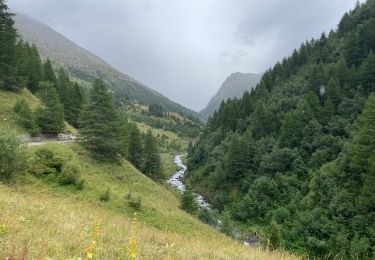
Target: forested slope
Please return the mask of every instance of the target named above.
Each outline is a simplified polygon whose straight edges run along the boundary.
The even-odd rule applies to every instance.
[[[320,38],[304,42],[291,56],[283,59],[266,72],[254,91],[244,94],[240,100],[230,100],[221,105],[220,109],[210,118],[198,142],[190,147],[188,159],[189,179],[194,188],[209,197],[215,209],[230,211],[232,218],[261,233],[275,247],[281,247],[319,257],[351,259],[370,259],[374,257],[375,235],[375,201],[373,189],[375,185],[375,95],[375,0],[368,0],[343,16],[336,30],[321,34]]]

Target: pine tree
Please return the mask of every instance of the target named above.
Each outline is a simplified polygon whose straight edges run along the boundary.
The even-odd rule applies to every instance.
[[[181,196],[180,203],[180,207],[187,212],[193,214],[197,213],[198,209],[198,206],[196,202],[190,186],[189,184],[186,184],[185,190]]]
[[[326,95],[332,102],[334,106],[334,110],[336,111],[341,101],[341,96],[339,83],[336,77],[330,77],[327,84]]]
[[[21,86],[17,85],[17,65],[16,54],[17,32],[15,28],[13,17],[15,15],[11,13],[10,14],[9,9],[4,0],[0,0],[0,89],[11,90],[17,90],[21,88]]]
[[[143,152],[144,163],[143,164],[143,170],[144,174],[150,177],[155,180],[160,180],[164,177],[163,176],[161,168],[161,161],[160,156],[158,152],[157,145],[155,139],[152,134],[151,130],[149,130],[145,136]]]
[[[111,160],[109,161],[117,160],[118,151],[118,147],[116,142],[119,129],[118,124],[118,115],[112,102],[112,96],[109,91],[108,87],[101,79],[96,79],[90,92],[90,97],[88,105],[85,108],[82,113],[81,122],[82,127],[79,132],[84,146],[91,152],[93,156],[100,160]]]
[[[142,165],[142,144],[140,136],[141,135],[136,125],[132,125],[130,128],[129,137],[128,159],[137,169],[141,169]]]
[[[362,85],[365,89],[366,93],[370,93],[375,91],[375,56],[371,50],[368,56],[362,63],[360,69],[360,80]]]
[[[61,132],[64,128],[64,109],[62,104],[60,103],[56,89],[53,86],[50,82],[40,82],[39,86],[39,90],[37,94],[42,101],[43,105],[38,108],[36,112],[36,116],[38,124],[41,128],[43,132],[57,133]]]
[[[65,70],[61,68],[58,72],[57,82],[56,86],[59,94],[59,97],[64,106],[65,117],[68,122],[74,126],[78,126],[79,117],[83,106],[84,100],[84,95],[82,90],[80,86],[76,82],[72,82],[69,77]]]
[[[370,161],[369,159],[375,154],[375,95],[373,94],[369,97],[360,119],[358,132],[354,138],[353,145],[350,155],[351,165],[352,171],[357,172],[363,172],[369,169]]]
[[[27,83],[27,88],[33,93],[37,92],[39,83],[42,79],[42,63],[40,58],[39,53],[35,45],[34,44],[29,48],[28,49],[28,71],[29,75]]]
[[[56,86],[57,82],[57,79],[54,71],[52,65],[51,61],[48,58],[43,64],[43,75],[42,80],[44,81],[48,81],[52,83]]]

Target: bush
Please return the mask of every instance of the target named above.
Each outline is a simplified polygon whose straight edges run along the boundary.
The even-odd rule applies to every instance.
[[[34,153],[30,159],[28,163],[28,171],[33,174],[37,176],[46,175],[57,173],[61,173],[64,165],[68,162],[72,160],[73,156],[70,152],[57,145],[48,144],[50,145],[38,148]]]
[[[74,185],[78,184],[80,177],[81,170],[79,166],[77,164],[70,162],[63,166],[62,169],[61,173],[59,176],[59,181],[58,179],[59,184],[64,185]]]
[[[217,226],[218,224],[218,216],[217,212],[210,209],[204,208],[200,208],[198,212],[198,218],[203,222],[210,225],[211,226]]]
[[[266,231],[267,233],[268,242],[272,249],[274,249],[280,246],[282,242],[280,226],[273,220],[272,220]]]
[[[190,187],[187,184],[186,189],[181,196],[180,203],[180,208],[191,214],[195,214],[197,212],[198,208],[198,206],[196,202],[193,194]]]
[[[128,201],[129,206],[135,210],[140,210],[141,206],[142,202],[141,204],[141,198],[139,197],[135,198],[130,194],[132,193],[128,193],[126,197],[126,198]]]
[[[99,198],[101,201],[105,201],[105,202],[109,201],[111,197],[110,191],[109,187],[108,189],[101,194],[100,194]]]
[[[76,189],[79,190],[83,190],[85,185],[85,180],[84,179],[80,179],[76,185]]]
[[[8,129],[0,128],[0,179],[7,181],[9,181],[15,173],[23,168],[24,159],[23,155],[20,141],[17,139],[16,134]]]

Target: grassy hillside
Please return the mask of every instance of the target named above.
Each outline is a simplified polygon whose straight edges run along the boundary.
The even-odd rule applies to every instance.
[[[141,198],[141,207],[137,210],[136,234],[139,258],[144,259],[287,259],[294,258],[281,252],[266,252],[259,248],[249,248],[234,241],[197,220],[178,208],[178,200],[171,192],[147,178],[124,160],[119,165],[94,163],[77,144],[63,145],[46,144],[45,146],[74,156],[79,162],[82,168],[82,178],[86,180],[84,190],[78,190],[70,186],[58,186],[52,177],[37,178],[27,173],[17,177],[17,185],[7,186],[0,184],[0,258],[11,256],[16,259],[24,256],[29,259],[51,257],[63,258],[85,256],[85,249],[90,246],[95,222],[98,226],[97,247],[93,255],[99,259],[117,259],[126,257],[126,247],[130,234],[132,213],[136,210],[130,205],[128,193],[133,198]],[[108,187],[112,198],[105,202],[98,199]],[[28,148],[27,152],[30,156],[35,151],[43,146]]]

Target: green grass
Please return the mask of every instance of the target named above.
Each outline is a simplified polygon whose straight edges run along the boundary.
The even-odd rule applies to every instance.
[[[26,258],[31,259],[51,257],[61,259],[80,256],[85,257],[85,250],[91,243],[94,221],[98,224],[100,229],[94,254],[97,259],[126,259],[125,247],[130,236],[131,218],[134,211],[126,196],[130,193],[133,198],[141,198],[141,207],[137,213],[136,233],[138,250],[137,256],[141,259],[296,259],[283,252],[269,252],[259,248],[250,248],[238,243],[199,221],[194,217],[179,209],[179,200],[172,192],[143,175],[125,160],[117,164],[103,164],[93,161],[78,144],[59,144],[45,144],[53,149],[58,149],[72,154],[82,167],[82,176],[85,180],[84,190],[78,190],[72,186],[60,186],[49,178],[37,178],[26,173],[17,177],[17,184],[10,186],[0,184],[0,258],[12,257],[12,259]],[[111,197],[110,201],[102,201],[98,198],[106,189],[110,189]],[[31,154],[40,147],[30,147],[26,152]]]

